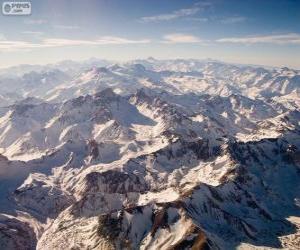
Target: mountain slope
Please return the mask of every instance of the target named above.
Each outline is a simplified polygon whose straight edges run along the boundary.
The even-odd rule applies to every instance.
[[[0,109],[0,249],[204,249],[297,249],[299,245],[300,191],[300,123],[298,71],[285,68],[275,69],[231,65],[213,61],[185,60],[159,60],[149,59],[92,68],[69,64],[68,71],[74,67],[79,71],[63,82],[53,81],[50,91],[45,91],[40,79],[45,72],[31,73],[37,81],[34,92],[39,98],[28,97]]]

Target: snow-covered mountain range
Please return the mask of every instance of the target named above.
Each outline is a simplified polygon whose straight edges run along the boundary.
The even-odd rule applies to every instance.
[[[287,68],[272,68],[230,64],[211,60],[159,60],[149,58],[122,63],[94,59],[81,63],[67,61],[55,65],[15,67],[0,71],[0,249],[214,249],[272,249],[276,248],[299,249],[300,245],[300,71]]]

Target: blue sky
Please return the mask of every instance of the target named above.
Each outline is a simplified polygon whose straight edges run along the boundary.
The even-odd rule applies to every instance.
[[[125,60],[152,56],[159,59],[168,58],[210,58],[239,63],[279,66],[287,66],[300,69],[300,0],[200,0],[196,1],[182,0],[108,0],[32,0],[32,16],[8,16],[0,15],[0,68],[23,63],[38,64],[50,63],[66,59],[80,60],[94,57],[117,60]]]

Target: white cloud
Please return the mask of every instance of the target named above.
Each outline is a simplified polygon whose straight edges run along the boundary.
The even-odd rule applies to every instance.
[[[176,19],[183,17],[191,16],[196,14],[200,9],[199,7],[191,7],[193,8],[182,9],[174,11],[170,13],[153,16],[149,16],[143,17],[142,16],[141,21],[146,22],[155,22],[164,21],[168,21]]]
[[[247,18],[242,16],[235,16],[233,17],[228,17],[221,20],[222,23],[226,24],[230,24],[239,23],[243,22],[247,20]]]
[[[64,47],[73,46],[83,46],[87,45],[91,46],[96,45],[114,45],[137,44],[143,44],[151,42],[147,39],[133,40],[121,37],[105,36],[97,39],[91,40],[64,39],[62,38],[50,38],[41,40],[39,43],[34,43],[26,41],[18,41],[0,40],[0,50],[7,51],[22,50],[26,50],[38,48]]]
[[[0,40],[0,51],[9,51],[22,49],[27,50],[25,49],[30,49],[39,47],[39,44],[34,44],[29,42],[23,41],[14,41],[4,40]]]
[[[34,24],[38,25],[48,23],[48,21],[44,19],[25,19],[24,23],[27,24]]]
[[[133,44],[137,44],[148,43],[151,41],[147,39],[136,40],[132,40],[125,38],[109,36],[105,36],[94,40],[83,40],[63,39],[45,39],[43,40],[44,44],[50,46],[48,47],[65,46],[69,46],[88,45],[112,45]]]
[[[205,22],[209,21],[209,19],[204,17],[188,17],[184,20],[194,21],[199,22]]]
[[[235,43],[250,44],[263,43],[282,44],[300,44],[300,34],[294,33],[289,33],[287,34],[265,35],[261,36],[255,36],[241,37],[237,37],[223,38],[216,40],[217,42],[226,43]]]
[[[102,44],[140,44],[148,43],[152,42],[148,39],[132,40],[125,38],[110,36],[106,36],[99,38],[97,41],[97,43]]]
[[[165,39],[161,42],[166,43],[173,43],[171,44],[180,43],[200,43],[204,41],[194,35],[178,33],[174,33],[172,34],[168,34],[163,37]]]
[[[140,21],[143,22],[155,22],[168,21],[180,18],[189,17],[193,16],[199,12],[199,11],[203,10],[212,6],[212,2],[209,0],[202,0],[198,2],[193,4],[190,8],[184,8],[172,11],[173,12],[150,16],[146,16],[141,18]],[[198,21],[202,21],[204,22],[208,20],[205,18],[199,18]]]

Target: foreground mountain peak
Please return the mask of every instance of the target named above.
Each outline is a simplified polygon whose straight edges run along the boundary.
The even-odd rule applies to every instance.
[[[118,96],[114,91],[112,88],[107,88],[99,92],[94,95],[97,98],[109,98],[107,99],[111,98],[114,98]]]
[[[6,91],[15,91],[18,95],[1,94],[6,102],[0,110],[0,249],[171,249],[257,249],[282,248],[297,249],[298,245],[300,208],[298,203],[299,197],[300,104],[298,92],[299,72],[288,69],[271,69],[203,60],[159,60],[151,58],[114,65],[94,60],[81,64],[75,63],[57,64],[63,75],[52,69],[54,76],[39,72],[11,79],[0,78],[0,84],[6,83]],[[12,105],[8,105],[8,98],[13,98]],[[29,92],[28,78],[32,87]]]

